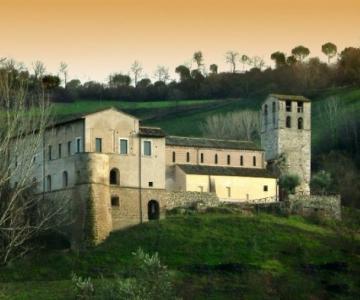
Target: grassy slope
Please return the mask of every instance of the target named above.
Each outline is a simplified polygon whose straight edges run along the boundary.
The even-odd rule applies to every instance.
[[[140,225],[127,230],[113,233],[107,241],[100,246],[78,256],[61,252],[39,253],[30,259],[20,262],[0,271],[0,281],[12,281],[0,284],[0,297],[11,299],[68,299],[71,295],[69,278],[72,270],[82,275],[97,277],[103,274],[106,278],[117,272],[124,272],[131,263],[131,253],[139,247],[150,253],[159,252],[160,259],[175,272],[177,293],[187,299],[209,298],[214,299],[238,299],[242,297],[249,299],[264,299],[277,296],[281,298],[291,295],[291,299],[307,299],[312,296],[316,299],[328,298],[353,299],[358,293],[359,257],[350,251],[351,247],[347,247],[349,241],[339,236],[329,228],[315,225],[299,217],[284,218],[269,215],[245,216],[238,213],[229,214],[219,213],[209,213],[200,215],[182,216],[169,216],[166,220]],[[347,268],[339,270],[329,270],[320,268],[329,263],[344,263]],[[358,248],[360,243],[355,242]]]

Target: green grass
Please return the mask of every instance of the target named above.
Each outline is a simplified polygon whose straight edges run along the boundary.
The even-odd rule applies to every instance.
[[[0,270],[0,292],[9,299],[69,299],[70,287],[70,275],[72,270],[81,275],[97,278],[101,275],[110,278],[115,273],[124,272],[131,267],[131,253],[139,247],[150,253],[158,252],[163,263],[169,266],[175,275],[178,294],[186,299],[238,299],[242,297],[248,299],[268,299],[274,292],[281,300],[291,295],[292,299],[307,299],[311,296],[339,299],[353,299],[358,295],[359,257],[347,248],[346,238],[335,233],[331,228],[313,224],[300,217],[279,217],[263,214],[255,216],[244,216],[238,213],[227,214],[221,213],[208,213],[206,214],[169,216],[164,220],[136,226],[127,230],[115,232],[101,245],[94,249],[79,255],[57,251],[39,253]],[[346,264],[347,270],[327,270],[320,267],[329,264]],[[340,292],[332,290],[332,286],[341,287]],[[358,250],[359,242],[355,241]]]

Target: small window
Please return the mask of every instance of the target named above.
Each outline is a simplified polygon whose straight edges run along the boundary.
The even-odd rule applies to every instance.
[[[218,156],[219,155],[215,154],[214,161],[215,164],[218,164]]]
[[[65,170],[63,173],[63,188],[66,188],[68,185],[68,174]]]
[[[240,159],[240,165],[243,166],[244,164],[243,154],[242,156],[241,154]]]
[[[58,144],[58,158],[61,158],[62,156],[62,144]]]
[[[275,113],[276,111],[276,103],[274,102],[272,102],[272,112]]]
[[[286,128],[291,128],[291,118],[292,117],[288,116],[286,118]]]
[[[227,193],[227,197],[230,198],[231,198],[231,188],[230,187],[226,187]]]
[[[102,139],[100,138],[96,138],[95,141],[95,151],[99,153],[103,152],[102,151]]]
[[[266,103],[264,106],[264,114],[267,115],[268,113],[268,106]]]
[[[227,164],[230,165],[231,163],[231,156],[229,155],[227,155]]]
[[[203,163],[204,163],[204,155],[202,152],[200,155],[200,162]]]
[[[119,207],[119,197],[115,196],[112,196],[111,199],[111,206],[114,207]]]
[[[292,105],[291,101],[287,100],[286,103],[286,110],[287,112],[291,112],[292,111],[292,107],[291,103]]]
[[[253,166],[256,166],[257,161],[256,160],[256,156],[253,156]]]
[[[49,193],[52,189],[52,180],[50,175],[49,174],[46,178],[46,189]]]
[[[71,156],[71,153],[72,143],[73,142],[69,141],[68,140],[67,147],[68,156]]]
[[[190,154],[188,151],[186,154],[186,162],[190,162]]]
[[[82,150],[82,142],[81,138],[76,138],[76,153],[80,153]]]
[[[146,156],[150,156],[152,155],[151,142],[152,141],[144,141],[143,144],[143,155]]]
[[[268,186],[266,185],[263,186],[263,191],[266,192],[268,191]]]
[[[148,186],[151,187],[153,187],[153,182],[148,182]]]
[[[52,147],[50,144],[48,147],[48,159],[51,160],[52,160]]]
[[[298,129],[301,130],[303,129],[303,118],[299,117],[301,118],[298,118]]]
[[[174,150],[172,153],[172,162],[174,162],[175,164],[176,160],[176,154]]]
[[[120,154],[127,155],[128,153],[128,140],[126,139],[120,139]]]

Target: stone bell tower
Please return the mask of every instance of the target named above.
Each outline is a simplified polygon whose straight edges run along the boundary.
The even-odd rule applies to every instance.
[[[261,145],[265,152],[265,159],[270,164],[282,157],[284,161],[285,172],[289,174],[295,174],[299,176],[301,182],[295,193],[310,194],[311,160],[311,105],[310,100],[302,96],[282,95],[270,94],[261,107]]]

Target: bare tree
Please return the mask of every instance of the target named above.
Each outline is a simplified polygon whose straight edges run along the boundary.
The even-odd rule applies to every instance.
[[[244,55],[241,56],[240,60],[243,65],[243,71],[245,71],[245,65],[250,63],[251,61],[251,60],[248,56],[244,54]]]
[[[134,78],[134,82],[135,86],[136,86],[142,74],[143,69],[142,64],[138,61],[136,60],[131,66],[131,71],[133,74]]]
[[[46,68],[43,62],[39,61],[36,61],[32,63],[32,67],[34,74],[35,78],[37,79],[41,79],[45,73],[46,72]]]
[[[169,69],[164,66],[157,66],[157,67],[154,73],[154,79],[155,77],[157,81],[161,81],[165,83],[170,79],[169,70]]]
[[[253,56],[255,57],[252,57],[251,61],[254,68],[259,68],[257,69],[263,70],[261,69],[265,66],[265,62],[263,58],[262,60],[262,58],[258,56]]]
[[[60,65],[59,70],[60,74],[62,74],[64,82],[64,86],[65,88],[67,84],[68,72],[68,66],[65,62],[61,62]]]
[[[259,113],[254,111],[248,110],[236,112],[225,114],[220,114],[211,116],[206,119],[205,123],[201,125],[201,130],[204,136],[212,138],[225,139],[248,140],[248,141],[256,139],[259,135],[260,125],[260,118]]]
[[[323,120],[326,124],[328,129],[330,132],[331,140],[334,146],[337,142],[338,138],[338,132],[339,122],[343,114],[343,108],[341,104],[340,98],[333,96],[330,97],[324,100],[324,105],[319,109],[321,109],[320,114],[321,115]]]
[[[0,261],[4,264],[16,256],[21,256],[29,250],[29,241],[37,234],[59,224],[61,214],[67,205],[64,201],[60,206],[59,202],[47,201],[36,193],[37,182],[33,179],[39,166],[35,159],[43,152],[43,139],[50,116],[50,109],[44,99],[35,102],[36,106],[32,104],[26,88],[28,82],[4,62],[0,66],[0,190]]]
[[[226,60],[226,61],[231,67],[231,69],[232,73],[236,73],[236,69],[239,55],[239,53],[235,51],[228,51],[225,56]]]

